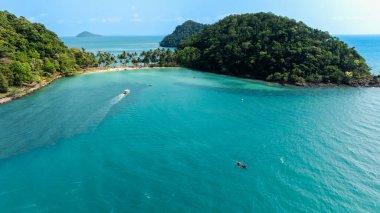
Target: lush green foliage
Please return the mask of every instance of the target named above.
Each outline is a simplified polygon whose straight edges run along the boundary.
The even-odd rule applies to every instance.
[[[163,67],[176,66],[176,60],[175,55],[173,51],[169,49],[163,49],[158,48],[154,50],[144,51],[139,54],[135,52],[135,53],[122,52],[121,54],[117,55],[118,61],[114,60],[109,60],[113,63],[114,63],[118,62],[119,64],[128,65],[132,64],[134,66],[142,66],[159,67]],[[102,54],[101,51],[98,55]],[[113,57],[112,54],[109,56]]]
[[[0,72],[0,93],[6,93],[8,90],[8,82],[3,74]]]
[[[160,42],[160,46],[165,47],[177,47],[181,42],[182,41],[188,38],[194,34],[199,32],[207,26],[208,25],[201,24],[190,20],[188,21],[187,21],[181,25],[176,27],[175,31],[171,34],[167,36]]]
[[[368,83],[371,78],[370,70],[365,61],[354,48],[350,48],[343,42],[325,32],[311,28],[301,22],[269,13],[259,13],[255,14],[232,15],[206,28],[182,42],[177,52],[178,63],[182,65],[208,71],[225,74],[248,77],[278,82],[302,84],[306,82],[315,83],[331,83],[355,85],[363,85]]]
[[[107,52],[89,53],[82,49],[68,49],[53,32],[46,29],[43,25],[36,23],[31,23],[23,17],[17,17],[7,12],[0,12],[0,93],[7,92],[9,86],[20,86],[38,82],[47,77],[58,75],[72,75],[78,70],[93,67],[106,67],[122,65],[160,67],[175,66],[180,65],[218,73],[249,77],[271,81],[286,83],[333,83],[355,85],[379,84],[377,79],[373,80],[364,59],[353,48],[324,32],[310,28],[301,22],[267,13],[250,14],[230,16],[213,25],[207,26],[190,21],[176,28],[174,34],[167,39],[169,46],[176,46],[185,38],[190,37],[183,41],[175,52],[169,49],[160,49],[145,51],[139,54],[125,52],[115,55]]]
[[[160,49],[145,51],[140,54],[124,52],[116,56],[107,52],[99,52],[95,54],[87,52],[83,49],[68,49],[54,33],[46,29],[43,25],[32,23],[22,17],[19,18],[7,12],[0,12],[0,93],[8,92],[8,87],[13,86],[17,87],[41,81],[45,78],[57,75],[73,75],[77,70],[95,67],[107,67],[119,65],[148,66],[175,66],[175,56],[172,50],[166,49]]]
[[[96,66],[97,62],[94,54],[88,53],[83,50],[73,49],[68,49],[61,41],[56,34],[48,30],[41,24],[30,22],[23,17],[17,17],[7,12],[0,11],[0,89],[2,93],[7,90],[8,86],[20,86],[24,84],[41,81],[45,77],[51,76],[56,74],[65,75],[73,74],[77,69]]]

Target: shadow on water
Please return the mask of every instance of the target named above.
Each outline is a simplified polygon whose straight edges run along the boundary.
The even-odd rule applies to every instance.
[[[317,87],[313,88],[290,86],[282,86],[274,84],[258,84],[258,87],[246,88],[240,88],[230,84],[226,85],[209,85],[195,84],[184,82],[176,82],[175,85],[182,87],[186,87],[195,89],[204,90],[234,94],[256,97],[264,97],[268,96],[271,97],[282,96],[286,97],[297,96],[327,96],[332,94],[330,93],[340,93],[341,96],[345,94],[349,95],[356,92],[361,92],[353,88],[347,87]]]
[[[50,134],[49,137],[42,136],[37,141],[35,137],[30,137],[29,139],[23,140],[14,140],[14,143],[6,142],[0,142],[0,160],[25,152],[31,149],[47,145],[56,143],[61,137],[69,137],[78,134],[82,133],[87,132],[99,125],[105,118],[113,106],[117,104],[124,99],[128,95],[121,94],[111,99],[103,108],[102,108],[97,111],[92,113],[85,122],[80,122],[80,126],[73,131],[67,130],[62,131],[61,133],[66,135],[62,136],[58,133]],[[20,133],[22,135],[27,135],[33,131],[28,129],[26,133],[21,130]],[[11,136],[7,139],[11,139],[12,135]]]
[[[98,126],[104,119],[108,114],[112,107],[117,104],[129,95],[127,94],[120,94],[118,95],[109,101],[109,103],[107,104],[102,108],[95,112],[88,118],[86,122],[82,123],[81,127],[78,130],[78,132],[83,132],[88,130],[89,128]]]
[[[141,90],[147,87],[147,85],[141,84],[128,84],[132,92],[127,95],[121,94],[108,98],[110,91],[114,94],[126,89],[114,83],[108,86],[109,90],[103,92],[104,88],[88,90],[65,89],[64,91],[55,91],[54,95],[51,90],[45,90],[23,99],[21,99],[4,107],[0,113],[0,129],[5,131],[0,131],[0,160],[8,158],[28,151],[35,148],[54,144],[63,138],[69,138],[79,134],[83,134],[93,130],[102,123],[113,109],[116,105],[123,104],[123,108],[134,102]],[[127,98],[129,103],[121,103]],[[61,93],[65,93],[64,97],[60,96]]]

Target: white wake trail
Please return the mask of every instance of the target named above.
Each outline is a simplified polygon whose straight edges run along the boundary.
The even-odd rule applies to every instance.
[[[102,122],[109,112],[113,106],[117,104],[127,96],[129,94],[119,94],[119,95],[111,99],[105,106],[94,113],[80,126],[82,127],[78,129],[80,133],[90,128],[95,128]]]

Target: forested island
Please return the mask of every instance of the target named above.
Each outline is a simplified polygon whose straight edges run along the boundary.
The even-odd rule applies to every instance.
[[[177,47],[181,42],[182,41],[197,33],[198,33],[204,29],[207,25],[198,23],[191,20],[188,20],[181,25],[177,26],[173,33],[169,35],[168,35],[160,42],[160,46],[163,47]]]
[[[188,37],[178,37],[179,46],[175,51],[165,48],[159,48],[155,50],[144,51],[139,54],[124,51],[117,55],[105,52],[90,53],[83,49],[71,48],[66,47],[56,34],[46,29],[42,24],[32,23],[23,17],[18,17],[6,11],[0,13],[0,88],[1,98],[20,94],[20,88],[28,88],[40,84],[44,85],[60,77],[69,76],[91,69],[102,69],[112,67],[167,67],[182,66],[209,72],[263,80],[287,84],[304,86],[323,85],[380,86],[380,77],[372,76],[364,58],[359,55],[357,51],[338,39],[325,32],[308,27],[304,23],[269,13],[246,14],[229,16],[214,24],[201,27],[202,29]]]
[[[301,22],[269,13],[259,13],[255,14],[231,15],[216,23],[207,27],[200,32],[183,41],[177,51],[177,62],[183,66],[216,73],[245,77],[288,84],[305,85],[338,84],[344,84],[354,86],[365,86],[378,84],[378,79],[372,76],[364,58],[359,55],[357,51],[335,37],[326,32],[311,28]]]

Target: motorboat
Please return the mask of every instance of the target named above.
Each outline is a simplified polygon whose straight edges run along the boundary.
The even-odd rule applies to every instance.
[[[125,89],[122,94],[126,95],[130,93],[130,90],[129,89]]]

